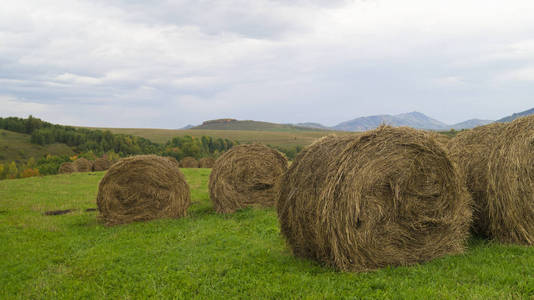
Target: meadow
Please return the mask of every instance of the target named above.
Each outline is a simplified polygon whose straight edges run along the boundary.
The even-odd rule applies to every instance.
[[[85,210],[97,207],[95,201],[99,182],[105,172],[81,173],[0,181],[0,299],[55,298],[108,298],[131,299],[149,298],[208,299],[249,298],[362,299],[386,298],[391,299],[534,299],[534,247],[503,245],[476,238],[471,238],[466,254],[441,258],[425,264],[406,267],[392,267],[366,273],[342,273],[312,261],[296,258],[290,252],[280,234],[275,210],[271,208],[250,208],[228,215],[216,214],[209,199],[207,185],[210,169],[182,169],[191,188],[192,204],[187,217],[179,219],[168,219],[111,227],[102,226],[97,219],[97,212]],[[73,213],[57,216],[42,215],[45,211],[73,209]]]
[[[36,160],[48,154],[55,155],[74,155],[72,148],[64,144],[56,143],[43,146],[30,143],[30,135],[6,130],[0,128],[0,163],[15,161],[25,161],[32,157]]]
[[[202,129],[175,130],[171,129],[154,129],[132,128],[94,128],[92,129],[108,130],[116,134],[126,134],[144,137],[156,143],[165,143],[173,137],[190,135],[194,137],[207,136],[232,140],[242,143],[259,143],[268,145],[285,147],[298,145],[303,146],[310,144],[316,139],[333,133],[340,135],[355,134],[350,132],[330,131],[297,130],[291,131],[272,131],[250,130],[224,130]]]

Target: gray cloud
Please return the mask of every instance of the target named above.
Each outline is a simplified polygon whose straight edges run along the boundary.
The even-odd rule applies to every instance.
[[[2,116],[33,114],[50,121],[78,125],[175,128],[213,118],[230,117],[281,122],[317,121],[330,125],[362,115],[386,113],[399,113],[416,110],[450,123],[472,118],[495,118],[532,107],[534,87],[534,21],[528,13],[534,9],[532,1],[510,1],[506,3],[452,0],[443,5],[421,0],[331,1],[120,1],[77,1],[55,0],[45,4],[39,1],[9,2],[0,12],[0,100]]]

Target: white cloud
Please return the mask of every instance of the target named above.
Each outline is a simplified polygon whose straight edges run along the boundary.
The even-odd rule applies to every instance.
[[[525,68],[521,68],[517,69],[501,74],[497,79],[505,81],[534,81],[534,67],[523,67]]]
[[[460,77],[456,76],[445,76],[447,77],[442,77],[433,79],[432,82],[433,83],[439,86],[448,87],[452,88],[455,87],[463,86],[467,83]]]
[[[37,114],[42,114],[47,112],[50,110],[49,106],[40,103],[23,101],[14,97],[5,95],[0,95],[0,107],[2,107],[0,114],[1,117],[15,116],[20,117],[27,117],[30,113]]]
[[[64,73],[60,75],[55,77],[55,80],[59,81],[59,82],[76,84],[89,85],[95,85],[103,82],[100,78],[98,78],[87,76],[82,76],[74,74],[68,73]]]
[[[40,104],[57,113],[45,114],[51,122],[72,119],[72,124],[163,127],[173,128],[215,117],[232,116],[284,122],[318,121],[332,124],[365,114],[392,113],[419,110],[447,122],[455,122],[474,117],[496,118],[520,108],[529,108],[534,87],[516,86],[518,82],[531,81],[534,61],[534,21],[530,12],[534,11],[534,2],[525,0],[499,1],[470,0],[432,1],[415,0],[335,1],[308,0],[296,1],[123,1],[53,0],[48,2],[34,1],[9,2],[0,9],[0,94],[9,95],[12,102]],[[39,114],[44,107],[26,106],[28,113]],[[440,106],[443,102],[456,103],[445,110]]]

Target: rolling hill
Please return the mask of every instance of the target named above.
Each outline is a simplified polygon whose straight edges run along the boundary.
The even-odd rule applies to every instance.
[[[490,120],[485,120],[473,119],[452,125],[449,125],[445,123],[429,117],[422,113],[418,112],[412,112],[395,115],[379,115],[360,117],[340,123],[332,127],[325,126],[321,124],[312,122],[289,124],[281,124],[249,120],[221,119],[206,121],[201,125],[182,129],[205,130],[235,130],[258,131],[275,131],[286,132],[327,130],[336,131],[364,131],[376,128],[382,124],[394,126],[406,126],[419,129],[446,131],[453,129],[459,130],[472,128],[478,126],[487,124],[493,122]]]
[[[331,128],[336,130],[349,131],[363,131],[373,129],[383,124],[394,126],[407,126],[419,129],[442,130],[450,129],[448,125],[418,112],[413,112],[396,115],[380,115],[361,117],[348,121],[343,122]]]
[[[6,130],[0,129],[0,163],[4,163],[13,161],[24,162],[32,157],[36,160],[48,154],[55,155],[67,155],[72,156],[74,153],[73,149],[65,144],[58,143],[42,146],[30,143],[30,135]]]
[[[309,122],[305,122],[307,123],[301,123],[293,124],[296,126],[310,128],[322,130],[332,130],[332,128],[325,126],[319,123]]]
[[[468,129],[472,128],[489,124],[493,122],[495,122],[491,120],[471,119],[466,121],[452,125],[448,126],[452,129],[459,130],[464,129]]]
[[[242,130],[265,131],[279,131],[283,132],[294,131],[314,131],[318,130],[317,128],[305,127],[301,126],[297,126],[289,124],[281,124],[257,121],[249,120],[223,119],[204,121],[201,125],[189,129],[196,130]]]
[[[188,135],[193,137],[208,136],[216,138],[230,139],[242,143],[260,143],[283,147],[294,146],[304,146],[310,144],[316,139],[334,133],[330,131],[304,130],[286,131],[269,131],[247,130],[224,130],[202,129],[190,129],[186,130],[172,129],[156,129],[134,128],[99,128],[91,127],[94,129],[108,130],[114,133],[125,134],[129,134],[143,137],[157,143],[164,143],[176,136],[184,136]],[[334,132],[338,135],[342,135],[353,134],[349,132]]]
[[[498,120],[495,122],[510,122],[520,117],[531,115],[533,115],[534,113],[534,108],[527,110],[522,112],[516,113]]]

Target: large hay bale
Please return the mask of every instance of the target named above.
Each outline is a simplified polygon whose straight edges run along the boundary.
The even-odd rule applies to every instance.
[[[94,161],[93,166],[93,171],[103,171],[108,170],[111,165],[111,162],[106,159],[102,158],[98,158]]]
[[[294,254],[301,257],[314,259],[344,271],[363,271],[387,266],[408,265],[429,260],[440,256],[462,252],[467,238],[471,216],[470,197],[461,185],[455,169],[445,152],[429,134],[409,128],[395,128],[384,126],[357,136],[342,137],[328,136],[303,149],[282,179],[277,208],[281,230]]]
[[[450,158],[456,165],[459,172],[462,177],[465,184],[473,199],[473,218],[472,229],[474,233],[484,236],[490,236],[489,221],[490,215],[488,205],[488,198],[487,194],[488,182],[488,165],[489,157],[495,144],[497,138],[502,132],[507,125],[503,123],[493,123],[491,124],[477,127],[471,130],[463,131],[450,141],[448,145],[448,150]]]
[[[58,170],[58,172],[59,174],[72,173],[76,172],[76,169],[73,163],[71,162],[65,162],[61,164]]]
[[[438,144],[446,149],[448,144],[451,140],[452,138],[445,134],[437,132],[431,131],[427,132],[433,137]]]
[[[275,204],[276,194],[278,190],[278,181],[281,176],[287,169],[287,159],[280,152],[259,144],[251,144],[249,145],[241,145],[233,147],[218,158],[213,166],[209,181],[210,198],[214,204],[215,210],[220,213],[231,213],[237,210],[251,205],[272,206]]]
[[[77,172],[91,172],[92,170],[92,162],[84,158],[79,158],[73,163]]]
[[[495,141],[495,145],[488,160],[488,195],[487,206],[490,236],[502,242],[529,245],[534,245],[534,115],[517,119],[507,125]]]
[[[212,158],[208,157],[204,157],[199,160],[199,167],[202,168],[212,168],[215,162],[216,161]]]
[[[185,216],[191,202],[189,187],[176,162],[170,159],[153,155],[143,155],[123,159],[113,165],[100,182],[97,199],[98,209],[104,222],[109,225],[121,224],[136,221],[142,221],[160,218],[176,218]]]
[[[185,168],[198,168],[199,166],[199,164],[197,160],[193,157],[184,157],[180,162],[180,167]]]

